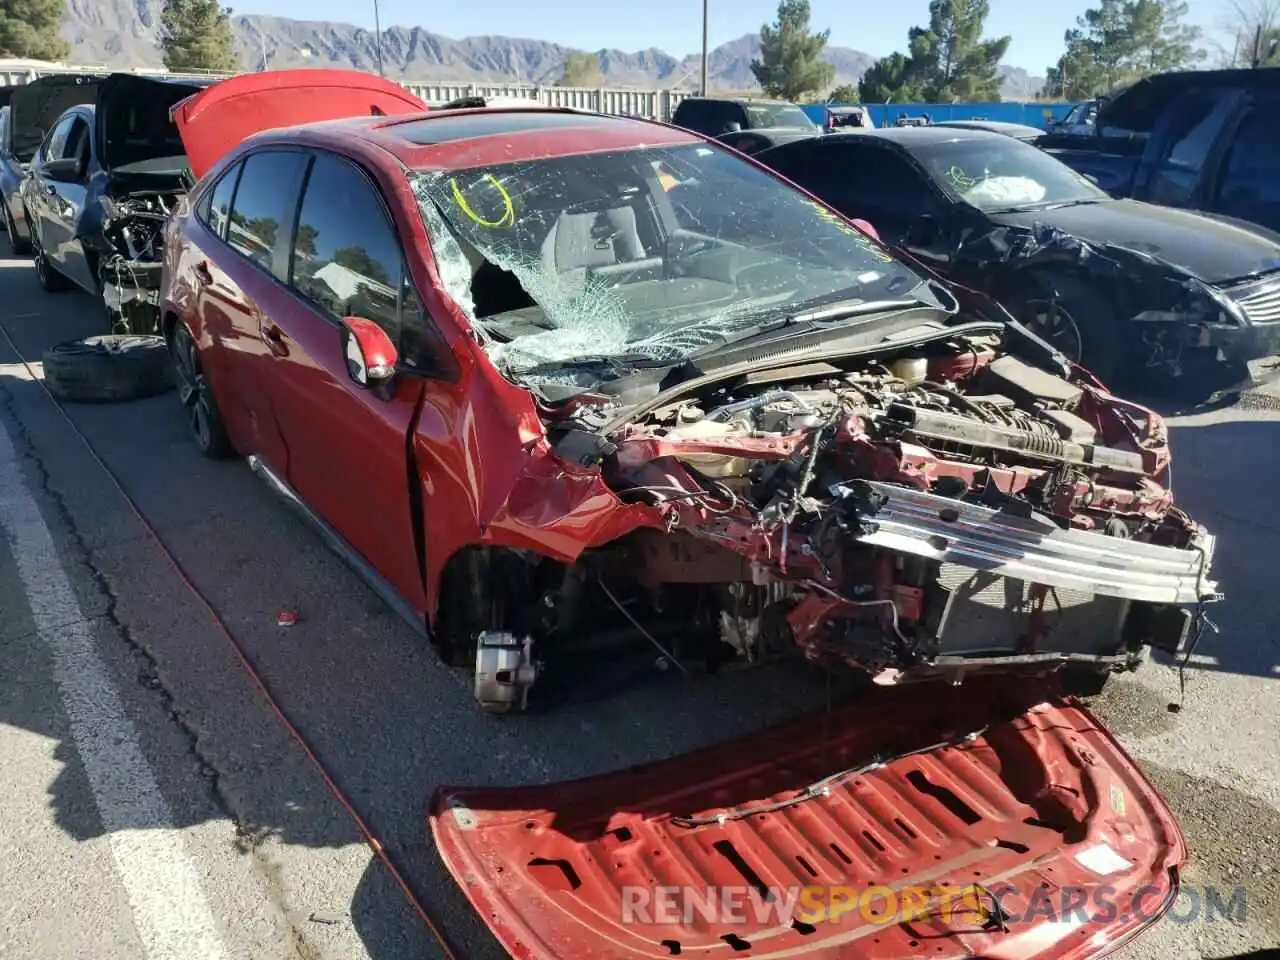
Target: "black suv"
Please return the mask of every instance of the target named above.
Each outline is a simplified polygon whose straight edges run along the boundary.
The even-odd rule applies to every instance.
[[[1251,222],[1280,233],[1280,68],[1192,71],[1158,75],[1138,82],[1101,107],[1092,135],[1047,135],[1038,145],[1116,196],[1194,210]]]
[[[753,153],[783,143],[818,135],[824,132],[801,108],[790,102],[758,99],[725,99],[701,97],[692,97],[681,100],[670,121],[675,125],[716,139],[742,153]]]

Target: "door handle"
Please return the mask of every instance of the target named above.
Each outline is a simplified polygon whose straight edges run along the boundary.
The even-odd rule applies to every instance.
[[[198,261],[193,268],[193,272],[199,281],[206,284],[211,284],[213,281],[213,276],[208,264],[206,261]]]
[[[277,326],[265,320],[260,324],[260,334],[261,338],[271,352],[278,356],[288,356],[288,348],[283,331]]]

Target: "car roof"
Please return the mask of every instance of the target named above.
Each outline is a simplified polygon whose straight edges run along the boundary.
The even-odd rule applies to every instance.
[[[727,96],[723,97],[707,96],[689,96],[682,99],[681,102],[692,101],[700,102],[704,101],[750,104],[796,106],[790,101],[778,99],[746,97],[737,97]]]
[[[362,116],[270,131],[261,135],[264,140],[296,140],[300,133],[310,142],[328,142],[335,146],[353,137],[377,145],[409,168],[443,170],[646,147],[706,143],[705,139],[681,128],[642,119],[547,107],[485,108],[434,111],[386,118]]]
[[[822,139],[829,140],[840,138],[855,138],[861,141],[870,138],[886,141],[908,151],[915,148],[937,143],[975,140],[995,144],[1006,144],[1011,139],[1003,134],[984,129],[965,127],[924,125],[920,126],[885,127],[856,132],[841,132],[829,134]]]
[[[935,122],[932,126],[937,126],[965,129],[989,130],[998,132],[1013,130],[1036,130],[1040,129],[1030,125],[1012,122],[971,119],[969,120],[952,120]]]

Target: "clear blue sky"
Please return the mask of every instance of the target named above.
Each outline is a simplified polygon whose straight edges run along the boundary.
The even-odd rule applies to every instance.
[[[699,50],[701,39],[701,0],[476,0],[463,4],[425,4],[402,0],[379,0],[382,26],[418,26],[452,38],[487,34],[548,40],[581,49],[615,48],[630,52],[654,46],[679,57]],[[831,29],[831,43],[880,56],[904,47],[908,28],[927,21],[928,0],[812,0],[814,27]],[[1089,4],[1089,0],[992,0],[987,33],[1014,37],[1005,62],[1039,74],[1061,54],[1063,33]],[[373,0],[244,0],[232,4],[236,14],[266,14],[291,18],[348,22],[369,28],[373,27]],[[761,24],[774,19],[778,0],[710,0],[709,41],[711,47],[758,30]],[[1190,0],[1190,20],[1211,31],[1221,26],[1228,4],[1226,0]]]

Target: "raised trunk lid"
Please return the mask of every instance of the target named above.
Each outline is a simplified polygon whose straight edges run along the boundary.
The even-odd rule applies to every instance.
[[[175,170],[183,165],[183,143],[170,118],[170,110],[173,105],[208,86],[208,82],[178,81],[160,77],[116,73],[106,77],[98,88],[95,118],[98,159],[104,169],[111,171],[173,157]]]
[[[836,713],[656,764],[566,784],[508,788],[442,788],[432,802],[431,825],[441,856],[508,953],[519,958],[800,957],[840,960],[915,957],[1084,958],[1114,945],[1162,914],[1176,890],[1185,845],[1168,809],[1107,732],[1082,708],[1049,695],[1016,701],[990,685],[968,684],[920,695],[919,688],[894,688]],[[1067,897],[1082,901],[1088,917],[1061,914]],[[994,893],[1005,911],[1004,930],[989,901]],[[889,895],[899,909],[883,917]],[[814,785],[808,798],[796,801],[799,790]],[[878,756],[897,757],[875,769]],[[953,908],[941,906],[949,890]]]
[[[16,89],[10,97],[9,142],[5,145],[19,163],[29,163],[49,130],[63,112],[73,106],[95,103],[98,89],[105,78],[100,76],[55,74],[39,78]]]
[[[195,177],[202,177],[221,157],[249,136],[266,130],[358,116],[414,114],[430,110],[425,102],[394,82],[356,70],[294,69],[241,75],[222,81],[174,106],[171,115],[181,135]]]

